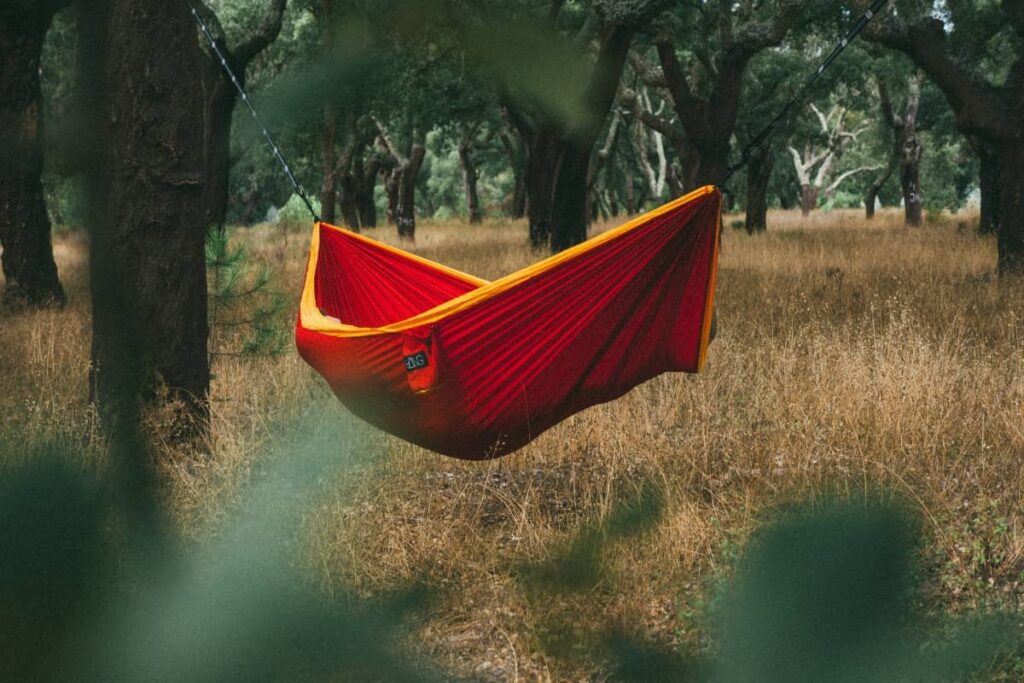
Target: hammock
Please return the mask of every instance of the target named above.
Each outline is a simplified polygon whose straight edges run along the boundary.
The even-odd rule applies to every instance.
[[[710,185],[575,247],[490,283],[325,223],[315,223],[296,332],[296,343],[301,356],[324,377],[341,402],[360,418],[400,438],[445,455],[474,461],[502,456],[521,447],[557,423],[587,407],[617,398],[646,380],[666,371],[698,372],[703,365],[710,338],[722,195]]]

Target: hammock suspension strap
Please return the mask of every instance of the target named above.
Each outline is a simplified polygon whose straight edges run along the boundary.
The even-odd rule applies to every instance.
[[[739,161],[730,166],[721,184],[724,187],[734,174],[750,161],[752,151],[764,143],[774,128],[787,116],[794,106],[802,100],[810,89],[839,56],[857,37],[867,25],[882,9],[889,0],[875,0],[872,4],[861,16],[834,48],[813,74],[808,78],[795,94],[758,135],[753,138],[743,149]]]
[[[236,76],[212,34],[191,0],[186,0],[191,12],[204,36],[208,40],[210,47],[219,60],[221,66],[238,92],[242,100],[247,107],[253,119],[283,170],[296,194],[300,197],[315,222],[320,222],[320,217],[314,208],[302,184],[298,181],[277,145],[272,138],[268,130],[261,120],[252,102],[241,83]]]

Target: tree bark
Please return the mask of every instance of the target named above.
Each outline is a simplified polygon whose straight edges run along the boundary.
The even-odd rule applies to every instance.
[[[806,218],[816,209],[819,192],[819,188],[812,184],[805,184],[801,186],[800,199],[800,205],[802,217]]]
[[[997,237],[998,253],[998,271],[1001,275],[1010,274],[1024,274],[1024,140],[1020,140],[1017,144],[1007,146],[1002,154],[1000,180],[999,228]]]
[[[472,132],[468,129],[463,131],[458,147],[458,153],[462,167],[464,179],[464,185],[467,211],[470,224],[478,224],[482,222],[482,216],[477,187],[478,180],[476,167],[471,156]]]
[[[207,288],[205,260],[206,208],[203,203],[204,149],[195,143],[195,131],[203,129],[204,109],[200,82],[204,57],[198,47],[195,25],[186,4],[158,0],[113,0],[108,7],[102,83],[86,83],[86,111],[91,111],[90,133],[104,143],[93,150],[99,170],[90,184],[96,226],[90,251],[93,322],[91,385],[102,415],[118,414],[128,376],[137,377],[137,389],[150,400],[163,396],[181,403],[172,432],[175,436],[193,435],[207,424],[210,374],[208,353]],[[137,367],[122,370],[130,358],[137,359]],[[132,336],[132,348],[126,348],[125,327]]]
[[[371,152],[369,158],[365,162],[362,155],[356,155],[352,175],[355,182],[354,189],[354,199],[358,216],[358,222],[361,228],[371,228],[377,226],[377,210],[374,196],[374,192],[381,167],[381,163],[376,154]]]
[[[508,126],[501,132],[500,137],[512,170],[514,179],[514,187],[509,207],[509,212],[512,218],[523,218],[526,214],[526,185],[524,181],[524,155],[522,149],[523,145],[519,140],[519,135],[513,127]]]
[[[556,167],[561,156],[564,142],[556,129],[551,126],[544,126],[530,139],[528,145],[526,175],[527,213],[530,245],[534,248],[549,246],[551,234],[551,215]]]
[[[978,142],[977,148],[980,164],[979,182],[980,188],[980,218],[979,233],[984,234],[998,234],[1000,225],[1001,183],[1001,161],[999,152],[986,142]]]
[[[43,167],[43,105],[39,71],[43,45],[54,14],[66,3],[60,2],[7,2],[0,11],[0,151],[5,159],[0,164],[0,246],[2,250],[2,269],[6,282],[4,299],[24,302],[35,307],[65,304],[65,294],[59,280],[52,249],[51,227],[46,207],[41,178]]]
[[[774,164],[774,155],[769,151],[761,148],[752,155],[746,172],[746,185],[745,228],[748,234],[767,231],[768,187]]]
[[[336,176],[337,156],[336,146],[337,114],[336,109],[333,104],[328,103],[324,107],[322,146],[322,181],[320,193],[320,199],[321,207],[320,212],[322,220],[330,225],[336,223],[337,184]]]
[[[206,208],[206,225],[221,229],[225,224],[228,204],[230,169],[232,164],[230,146],[234,111],[238,100],[238,92],[215,52],[204,43],[204,49],[208,49],[202,68],[201,84],[203,89],[204,119],[205,178],[203,203]],[[269,0],[269,6],[252,33],[233,47],[229,45],[217,14],[204,2],[197,3],[196,8],[209,28],[217,45],[242,87],[245,87],[246,73],[252,60],[276,40],[282,26],[286,0]]]
[[[904,198],[905,218],[905,225],[915,227],[920,226],[923,221],[922,211],[923,207],[923,200],[920,188],[920,164],[922,152],[922,145],[917,141],[916,136],[910,144],[914,147],[904,149],[904,155],[901,161],[901,186]]]
[[[404,240],[414,241],[416,224],[415,205],[415,184],[425,156],[425,145],[418,131],[414,136],[414,140],[408,159],[400,165],[398,170],[399,178],[397,214],[396,219],[399,237]]]
[[[892,160],[883,171],[871,184],[866,191],[864,199],[865,213],[866,220],[872,220],[876,212],[876,206],[878,202],[878,195],[891,176],[896,160]]]
[[[584,96],[587,117],[585,123],[574,126],[567,133],[558,166],[552,198],[551,219],[551,250],[556,253],[587,239],[587,222],[586,205],[588,172],[592,151],[613,103],[635,32],[631,27],[619,25],[609,29],[603,37],[594,70]]]

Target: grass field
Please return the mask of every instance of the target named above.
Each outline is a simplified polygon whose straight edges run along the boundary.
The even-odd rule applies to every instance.
[[[904,229],[899,213],[885,211],[869,223],[857,212],[838,211],[802,220],[797,213],[773,213],[768,235],[752,237],[728,227],[735,217],[726,217],[717,302],[720,323],[704,374],[659,376],[621,399],[575,416],[510,457],[489,463],[462,463],[428,453],[355,423],[290,347],[277,357],[215,357],[213,442],[199,451],[159,450],[167,500],[188,539],[213,536],[253,475],[255,453],[280,444],[281,427],[303,416],[346,423],[351,439],[337,448],[358,452],[307,510],[300,557],[324,591],[349,590],[372,596],[419,580],[435,588],[438,598],[409,627],[409,646],[456,675],[496,681],[589,680],[602,669],[585,644],[613,624],[692,654],[708,649],[713,601],[750,533],[783,506],[834,497],[862,502],[892,496],[910,503],[924,523],[925,610],[1020,608],[1024,587],[1024,282],[994,279],[995,240],[975,236],[973,217],[948,217],[919,229]],[[0,332],[0,441],[22,444],[54,439],[81,447],[100,468],[103,460],[87,400],[89,320],[85,247],[74,235],[60,238],[55,251],[71,304],[56,312],[5,312]],[[518,579],[518,568],[559,554],[576,532],[653,485],[665,506],[657,524],[625,542],[611,542],[601,560],[601,580],[593,590],[538,599]],[[493,221],[481,227],[429,222],[419,225],[415,252],[483,277],[494,278],[537,259],[524,245],[525,225]],[[236,233],[236,239],[275,271],[274,283],[293,300],[298,294],[308,235],[263,225]],[[216,330],[214,348],[233,349],[232,332]],[[396,244],[393,227],[368,233]]]

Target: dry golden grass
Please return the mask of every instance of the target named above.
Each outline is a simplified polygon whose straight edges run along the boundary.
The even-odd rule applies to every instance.
[[[868,224],[854,211],[801,218],[793,213],[773,213],[768,234],[752,237],[727,227],[739,217],[726,216],[718,295],[719,331],[704,375],[662,375],[617,401],[578,414],[511,457],[485,464],[444,459],[354,423],[292,350],[277,358],[223,358],[215,363],[213,440],[207,453],[164,452],[168,496],[186,534],[199,538],[215,529],[253,467],[254,452],[280,439],[278,427],[318,405],[330,420],[344,420],[355,443],[368,453],[309,510],[304,559],[327,591],[342,588],[373,594],[420,579],[438,588],[440,599],[412,629],[416,646],[457,674],[492,680],[587,680],[600,665],[579,649],[552,650],[554,632],[571,626],[570,640],[617,624],[693,650],[707,643],[706,603],[751,529],[779,505],[837,495],[856,500],[894,494],[915,505],[924,521],[935,571],[928,582],[936,603],[955,608],[985,603],[1018,604],[1024,561],[1024,283],[994,279],[994,241],[979,237],[957,216],[914,230],[903,229],[898,213],[884,212]],[[2,439],[88,441],[94,427],[86,401],[88,316],[81,244],[66,240],[56,251],[73,304],[62,312],[4,314],[0,337]],[[664,494],[664,515],[655,528],[628,542],[613,543],[603,561],[603,580],[594,592],[541,599],[522,588],[516,568],[555,555],[582,525],[594,522],[653,482]],[[489,279],[524,266],[539,256],[525,247],[522,223],[493,222],[481,227],[428,223],[420,225],[416,252]],[[266,226],[238,233],[255,254],[275,267],[281,287],[297,295],[307,238]],[[392,229],[381,228],[369,234],[396,244]]]

